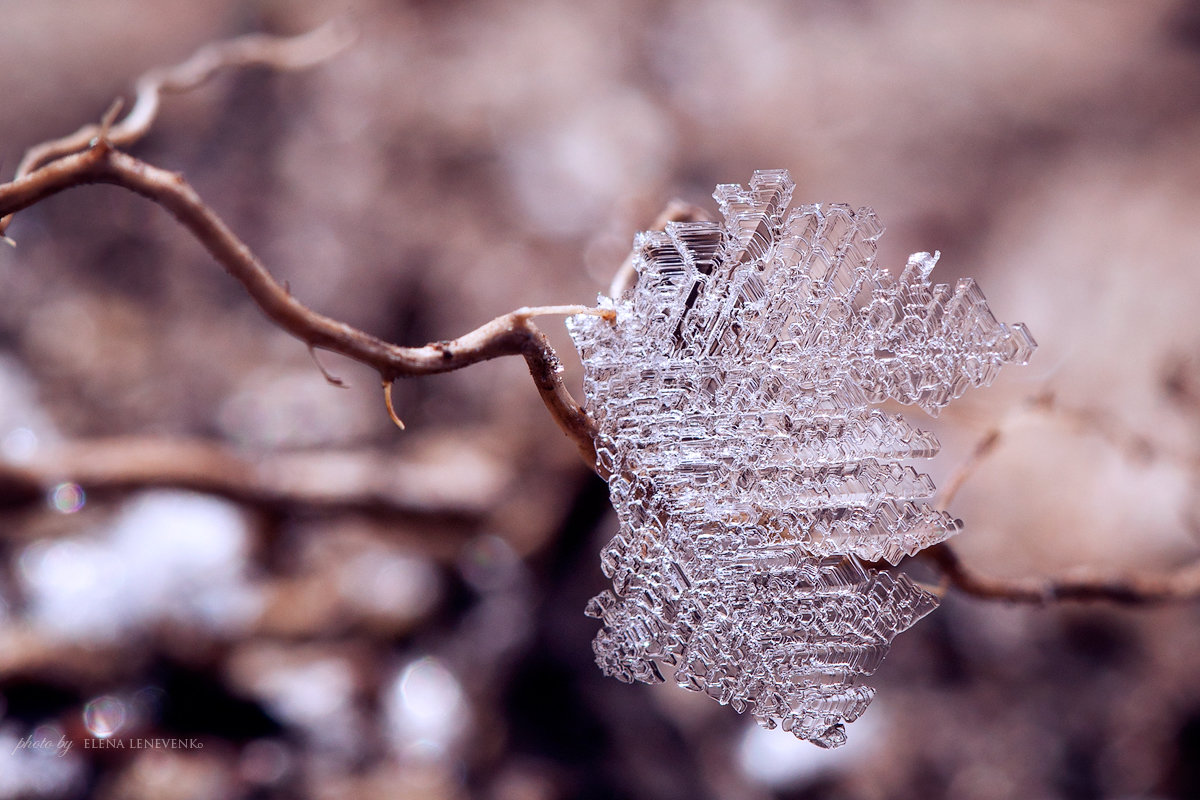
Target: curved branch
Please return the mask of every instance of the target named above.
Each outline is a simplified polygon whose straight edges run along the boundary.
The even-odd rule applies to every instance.
[[[954,550],[944,542],[922,551],[921,556],[933,562],[948,585],[965,594],[981,599],[1020,603],[1044,604],[1060,601],[1092,602],[1099,601],[1130,605],[1137,605],[1200,599],[1200,562],[1172,573],[1116,576],[1085,576],[1077,578],[1001,579],[984,576],[964,564]]]
[[[160,169],[112,148],[106,140],[99,140],[84,152],[61,157],[23,177],[0,186],[0,214],[10,215],[70,187],[92,183],[105,183],[120,186],[141,195],[170,211],[229,273],[240,282],[270,320],[309,346],[337,352],[376,369],[385,382],[404,377],[447,372],[500,356],[519,355],[524,358],[543,401],[565,434],[573,440],[588,465],[595,465],[594,430],[590,419],[563,385],[557,355],[531,318],[543,313],[602,313],[583,307],[522,308],[499,317],[458,338],[417,347],[400,347],[312,310],[295,299],[285,287],[275,280],[252,252],[205,203],[181,175]]]
[[[964,564],[950,544],[944,542],[922,551],[919,555],[932,563],[941,574],[946,584],[963,593],[981,599],[1020,603],[1044,604],[1057,601],[1101,601],[1132,605],[1200,599],[1200,563],[1170,573],[1019,579],[1000,579],[983,575]],[[1010,423],[1030,411],[1060,414],[1083,433],[1096,433],[1130,459],[1161,455],[1158,448],[1143,437],[1121,429],[1114,421],[1096,412],[1061,407],[1048,389],[1032,397],[981,436],[968,456],[951,475],[932,503],[935,509],[945,511],[957,493],[983,462],[999,448]],[[1185,466],[1196,469],[1196,458],[1174,455]]]
[[[98,125],[87,125],[71,135],[30,148],[23,158],[12,183],[0,185],[0,238],[15,212],[70,187],[86,183],[112,183],[136,192],[168,209],[245,288],[272,321],[310,346],[335,351],[375,368],[386,385],[400,377],[449,371],[503,355],[523,356],[545,405],[589,465],[596,465],[591,420],[563,386],[556,354],[530,318],[543,313],[590,313],[584,308],[520,309],[496,319],[458,339],[415,348],[401,348],[308,309],[275,281],[253,254],[204,203],[180,175],[161,170],[113,149],[143,137],[156,117],[163,92],[182,92],[199,85],[223,68],[259,64],[280,69],[301,69],[329,58],[348,45],[352,37],[346,26],[333,21],[305,35],[291,38],[252,35],[203,47],[189,60],[172,67],[153,70],[138,79],[135,105],[119,123],[107,118]]]
[[[185,62],[171,67],[153,69],[137,80],[134,105],[123,119],[115,123],[107,117],[119,111],[119,101],[99,124],[88,124],[68,136],[36,145],[28,149],[18,166],[14,180],[24,177],[40,167],[68,155],[82,151],[101,138],[114,146],[127,146],[144,136],[157,116],[163,92],[184,92],[200,85],[226,67],[261,65],[283,70],[301,69],[327,60],[350,44],[354,35],[344,23],[334,20],[302,36],[287,38],[255,34],[204,46]],[[11,223],[12,213],[0,214],[0,238]]]

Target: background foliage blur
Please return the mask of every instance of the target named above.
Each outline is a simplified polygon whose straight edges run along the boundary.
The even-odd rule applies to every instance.
[[[822,752],[674,687],[623,687],[593,668],[584,602],[603,585],[596,552],[615,527],[603,491],[543,411],[520,361],[510,359],[397,386],[404,434],[386,419],[374,374],[329,355],[323,361],[353,389],[329,388],[301,345],[277,331],[163,210],[114,187],[86,187],[22,212],[9,232],[19,247],[0,247],[0,461],[18,466],[54,445],[114,436],[203,438],[329,492],[368,481],[404,510],[253,506],[180,491],[129,491],[82,498],[69,486],[36,500],[0,490],[0,797],[467,797],[812,798],[1193,797],[1200,794],[1200,609],[1195,605],[1128,611],[1102,607],[1012,608],[955,597],[901,638],[874,682],[880,693],[842,751]],[[0,165],[8,176],[26,147],[94,119],[148,67],[180,61],[205,42],[249,31],[300,32],[345,12],[361,32],[354,48],[304,73],[235,72],[165,104],[159,123],[134,153],[182,173],[304,303],[390,340],[411,344],[453,337],[520,305],[590,302],[625,256],[632,238],[672,196],[705,205],[715,183],[747,181],[754,168],[789,168],[798,200],[872,205],[887,225],[880,262],[898,270],[910,251],[941,249],[940,280],[975,275],[1001,320],[1026,322],[1041,344],[1033,365],[954,405],[934,425],[945,448],[932,473],[943,478],[989,426],[1044,389],[1085,415],[1023,414],[952,508],[968,523],[958,545],[967,560],[997,575],[1057,574],[1083,564],[1116,570],[1161,569],[1197,555],[1196,469],[1200,428],[1200,14],[1191,2],[881,0],[423,3],[294,0],[0,0]],[[102,735],[198,737],[204,749],[42,752],[16,745],[31,734],[79,740]],[[560,325],[545,322],[574,382],[579,371]]]

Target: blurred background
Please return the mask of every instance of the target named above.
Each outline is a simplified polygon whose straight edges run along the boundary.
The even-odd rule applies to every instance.
[[[0,798],[116,797],[729,798],[1200,797],[1200,604],[1130,609],[1095,606],[1010,607],[949,593],[940,608],[899,639],[874,679],[879,695],[840,751],[821,751],[673,686],[622,686],[593,667],[584,602],[604,585],[596,553],[616,528],[604,491],[548,417],[517,358],[398,385],[402,433],[387,419],[374,373],[326,353],[321,362],[352,388],[329,387],[302,345],[275,329],[166,212],[116,187],[82,187],[19,214],[0,253]],[[206,42],[252,31],[298,33],[343,14],[358,28],[358,42],[331,62],[303,72],[236,71],[165,103],[157,125],[132,153],[180,172],[305,304],[392,341],[411,345],[454,337],[520,305],[593,302],[642,230],[672,197],[709,207],[715,183],[745,183],[755,168],[789,168],[799,201],[871,205],[888,226],[879,259],[896,271],[912,251],[942,251],[935,278],[977,277],[1000,320],[1026,322],[1041,345],[1033,361],[928,421],[945,446],[929,471],[942,481],[995,424],[1006,432],[1000,449],[970,480],[951,509],[967,523],[956,545],[968,563],[1000,576],[1173,569],[1197,558],[1200,522],[1195,495],[1200,436],[1200,7],[1188,2],[870,0],[613,2],[604,4],[267,0],[0,0],[0,167],[9,177],[26,147],[95,120],[149,67],[181,61]],[[580,369],[560,323],[544,321],[576,388]],[[177,747],[84,749],[83,742],[176,738]],[[1049,391],[1058,411],[1028,411],[1026,400]],[[69,750],[20,743],[75,741]]]

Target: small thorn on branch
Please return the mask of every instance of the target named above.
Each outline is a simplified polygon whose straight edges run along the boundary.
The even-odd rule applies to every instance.
[[[401,430],[405,430],[406,426],[396,412],[393,404],[392,393],[393,380],[383,380],[384,397],[386,408],[390,418],[395,425]]]
[[[336,387],[346,389],[350,388],[348,383],[343,379],[332,374],[320,361],[317,354],[316,349],[313,345],[309,344],[308,351],[314,363],[320,371],[327,382]]]

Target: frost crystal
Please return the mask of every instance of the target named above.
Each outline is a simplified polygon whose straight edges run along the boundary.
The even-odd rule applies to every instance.
[[[588,407],[598,427],[598,464],[607,477],[621,528],[602,553],[602,567],[614,586],[591,600],[586,613],[604,621],[593,647],[602,670],[624,681],[662,682],[664,666],[678,683],[826,747],[845,742],[844,724],[862,714],[874,691],[857,680],[875,671],[894,637],[936,606],[936,599],[903,576],[867,569],[862,561],[895,562],[956,533],[961,523],[921,503],[935,491],[931,480],[901,461],[932,457],[940,447],[934,436],[872,406],[890,398],[935,413],[969,387],[989,384],[1004,363],[1026,363],[1036,345],[1023,326],[998,324],[973,280],[962,280],[954,287],[928,281],[937,255],[914,254],[898,279],[873,264],[881,226],[871,209],[807,205],[788,211],[793,185],[786,171],[758,171],[749,185],[716,188],[724,222],[671,223],[665,232],[642,233],[635,243],[638,282],[624,297],[600,302],[616,310],[616,321],[577,316],[569,324],[584,364]]]

